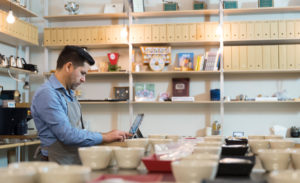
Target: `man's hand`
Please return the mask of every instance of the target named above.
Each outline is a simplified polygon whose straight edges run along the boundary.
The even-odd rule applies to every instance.
[[[118,130],[112,130],[112,131],[105,133],[101,133],[103,138],[103,142],[106,143],[117,141],[121,141],[122,142],[127,138],[130,136],[132,136],[132,134]]]

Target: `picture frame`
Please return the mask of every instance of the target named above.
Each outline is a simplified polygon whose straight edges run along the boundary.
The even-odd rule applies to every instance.
[[[188,78],[173,78],[172,81],[172,96],[175,97],[184,97],[189,96],[189,85],[190,79]]]

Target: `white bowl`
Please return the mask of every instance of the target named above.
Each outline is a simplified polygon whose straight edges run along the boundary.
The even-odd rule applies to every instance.
[[[275,171],[270,174],[268,182],[271,183],[299,183],[300,177],[300,170],[285,170],[281,171]]]
[[[219,156],[215,154],[199,153],[194,153],[196,154],[192,154],[187,156],[182,159],[185,160],[208,160],[217,161],[219,160]]]
[[[139,147],[147,149],[146,148],[148,147],[149,141],[147,138],[138,138],[136,139],[126,139],[125,142],[128,148],[129,147]]]
[[[203,160],[183,160],[179,161],[176,161],[171,163],[173,174],[176,180],[176,182],[183,183],[198,183],[202,181],[204,179],[211,179],[211,180],[215,178],[217,171],[217,165],[218,165],[217,161]]]
[[[63,165],[65,166],[61,166],[54,168],[44,168],[39,170],[40,172],[40,179],[39,183],[84,183],[90,180],[90,176],[91,170],[89,167],[74,165]]]
[[[268,138],[269,140],[274,139],[283,139],[283,136],[277,135],[267,135],[269,136],[265,136],[266,141]]]
[[[261,135],[248,135],[248,139],[252,139],[250,140],[254,139],[258,140],[258,139],[262,140],[265,139],[265,136]]]
[[[210,141],[223,142],[224,141],[224,137],[223,136],[219,136],[215,135],[217,136],[211,135],[213,136],[206,136],[204,137],[204,141],[205,141],[212,142]]]
[[[167,135],[166,137],[167,139],[171,139],[176,142],[177,141],[182,137],[179,135]]]
[[[258,154],[264,168],[266,170],[270,172],[276,170],[284,170],[288,169],[289,164],[290,160],[290,152],[289,150],[277,149],[262,149],[258,151]]]
[[[138,167],[140,165],[141,159],[144,155],[145,150],[144,148],[140,148],[134,147],[136,148],[125,148],[115,149],[114,152],[116,157],[117,163],[119,168],[128,169],[134,169]]]
[[[249,140],[248,143],[253,154],[254,153],[256,155],[257,155],[259,150],[262,149],[269,149],[269,141],[267,140],[263,140],[255,139],[253,140]]]
[[[215,146],[220,147],[222,144],[222,142],[215,141],[211,141],[209,142],[206,141],[202,142],[198,142],[196,145],[196,147],[207,146]]]
[[[300,169],[300,149],[296,149],[298,150],[292,150],[291,153],[291,157],[294,169]]]
[[[107,147],[111,149],[112,151],[112,156],[111,161],[110,161],[108,166],[111,167],[113,167],[117,165],[116,157],[114,151],[116,149],[121,149],[121,147],[119,146],[101,146],[103,147]]]
[[[270,140],[270,143],[269,141],[271,149],[282,149],[293,148],[295,146],[295,142],[294,142],[290,140]]]
[[[0,168],[0,178],[1,182],[6,183],[32,183],[36,182],[37,178],[36,177],[36,171],[34,168],[28,167],[27,168],[21,167],[12,167],[8,168]]]
[[[112,149],[108,147],[96,146],[92,146],[94,147],[85,147],[79,148],[79,154],[81,161],[83,165],[89,167],[93,170],[98,170],[107,168],[112,157]]]
[[[221,148],[222,149],[219,145],[219,147],[213,146],[202,146],[198,147],[195,147],[193,153],[205,153],[212,154],[220,156],[221,152]]]
[[[165,139],[167,135],[163,134],[151,134],[147,136],[149,137],[147,138],[158,139]]]

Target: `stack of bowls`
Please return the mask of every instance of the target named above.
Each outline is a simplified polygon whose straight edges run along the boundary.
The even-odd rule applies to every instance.
[[[130,148],[125,148],[115,149],[114,152],[117,162],[119,168],[124,169],[135,169],[140,165],[142,157],[144,156],[145,148],[135,147],[128,147]]]
[[[262,149],[269,149],[270,147],[270,145],[268,140],[256,139],[252,139],[248,141],[248,143],[253,154],[254,153],[256,155],[257,155],[259,150]]]
[[[31,183],[38,182],[37,179],[37,174],[35,169],[34,168],[22,167],[12,167],[8,168],[0,168],[0,178],[1,182],[6,183]]]
[[[98,170],[107,168],[112,158],[112,149],[108,147],[102,146],[95,146],[91,147],[87,147],[79,148],[79,153],[81,161],[83,165],[89,167],[93,170]]]
[[[288,169],[290,161],[290,150],[286,149],[260,149],[259,151],[258,149],[258,154],[263,166],[263,167],[265,170],[270,172],[276,170],[284,170]]]

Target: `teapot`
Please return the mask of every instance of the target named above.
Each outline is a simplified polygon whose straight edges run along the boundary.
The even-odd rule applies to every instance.
[[[22,69],[23,67],[23,62],[24,58],[17,57],[16,59],[16,63],[17,67]]]
[[[79,13],[78,9],[79,11],[79,4],[78,4],[74,1],[68,1],[68,3],[64,5],[65,10],[66,10],[68,11],[70,15],[75,15]]]
[[[13,67],[17,67],[16,59],[12,54],[9,58],[9,66]]]

